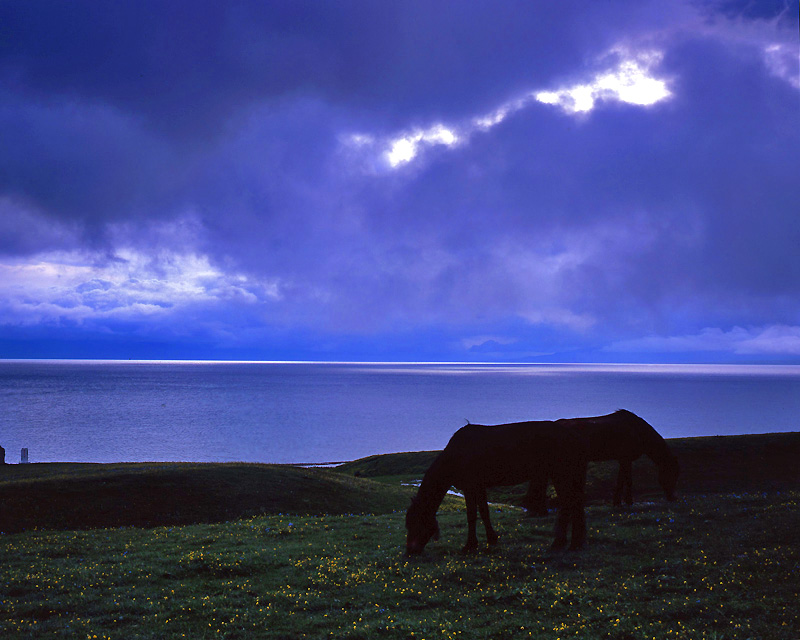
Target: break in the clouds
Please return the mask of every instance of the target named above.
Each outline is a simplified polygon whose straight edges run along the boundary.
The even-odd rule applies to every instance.
[[[0,356],[197,357],[435,360],[732,360],[797,361],[800,326],[800,223],[796,174],[800,153],[800,86],[797,6],[781,1],[638,2],[619,0],[607,3],[439,2],[276,2],[99,4],[4,2],[0,11]]]
[[[662,59],[659,51],[630,51],[623,47],[614,47],[603,59],[613,58],[613,66],[582,83],[551,90],[532,90],[501,104],[491,111],[451,125],[439,123],[379,139],[368,133],[354,133],[345,138],[344,143],[365,153],[375,156],[369,166],[386,170],[393,170],[414,160],[428,148],[437,146],[452,147],[468,143],[473,135],[486,132],[499,125],[508,117],[538,102],[558,107],[568,114],[580,114],[589,112],[601,101],[614,101],[643,106],[650,106],[669,97],[670,92],[665,81],[651,76],[649,71]]]

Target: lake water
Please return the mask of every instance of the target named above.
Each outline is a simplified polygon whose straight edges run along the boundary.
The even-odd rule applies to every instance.
[[[297,463],[350,460],[373,454],[443,448],[454,431],[469,421],[484,424],[605,414],[624,407],[647,419],[665,438],[800,430],[800,366],[383,364],[78,361],[0,361],[0,440],[8,462],[19,463],[21,447],[29,448],[31,462],[222,461]]]

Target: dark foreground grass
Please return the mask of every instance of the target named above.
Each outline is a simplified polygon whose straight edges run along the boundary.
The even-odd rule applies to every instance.
[[[0,532],[13,533],[33,529],[84,529],[127,526],[147,527],[222,522],[255,515],[275,513],[334,514],[358,512],[389,513],[406,505],[413,494],[412,489],[377,483],[324,469],[307,469],[278,465],[229,463],[224,464],[164,463],[92,464],[53,463],[0,466]]]
[[[0,537],[0,637],[5,638],[427,638],[486,638],[733,639],[795,640],[800,629],[800,556],[796,537],[800,526],[800,491],[687,496],[673,505],[657,502],[640,504],[620,512],[601,505],[589,508],[589,547],[578,553],[549,554],[553,517],[532,520],[511,506],[491,509],[501,535],[500,546],[465,557],[458,552],[465,539],[464,515],[459,503],[449,502],[440,516],[442,540],[430,544],[422,558],[408,559],[403,555],[404,529],[402,512],[382,515],[262,516],[222,524],[146,529],[129,528],[55,532],[33,531]]]

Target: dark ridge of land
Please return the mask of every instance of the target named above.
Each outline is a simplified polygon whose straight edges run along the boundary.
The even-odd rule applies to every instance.
[[[304,469],[290,466],[234,463],[135,463],[113,464],[44,463],[0,466],[0,532],[11,533],[35,528],[72,530],[129,526],[140,527],[166,526],[221,522],[262,514],[292,513],[299,514],[390,513],[407,505],[411,494],[410,489],[347,476],[327,469]]]
[[[679,493],[730,493],[754,491],[770,491],[800,487],[800,432],[683,438],[666,440],[679,460],[681,471],[678,488]],[[336,470],[342,473],[381,480],[410,480],[414,477],[420,479],[439,451],[414,452],[371,456],[341,465]],[[607,502],[613,493],[618,467],[617,462],[598,462],[590,464],[587,482],[587,499],[591,502]],[[634,500],[658,499],[662,494],[657,481],[656,468],[648,458],[642,457],[634,463],[633,474]],[[521,505],[527,485],[490,490],[490,497],[494,501]]]
[[[422,477],[432,462],[441,451],[430,451],[410,452],[374,455],[343,464],[336,467],[336,471],[362,477],[376,478],[411,475]]]
[[[57,463],[0,466],[0,532],[10,533],[33,529],[85,529],[128,526],[149,527],[221,522],[262,514],[292,513],[298,514],[388,513],[406,508],[415,489],[400,484],[420,479],[438,452],[428,451],[372,456],[341,465],[334,469],[308,469],[282,465],[230,463],[139,463],[103,464]],[[773,491],[800,487],[800,432],[673,439],[668,441],[681,463],[680,494]],[[607,502],[612,493],[617,471],[616,463],[591,463],[586,491],[589,502]],[[654,465],[645,457],[634,463],[634,497],[638,502],[661,498]],[[520,504],[526,485],[491,491],[491,501]]]

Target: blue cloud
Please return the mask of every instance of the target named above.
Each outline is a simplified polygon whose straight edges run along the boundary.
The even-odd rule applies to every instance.
[[[117,5],[1,3],[0,22],[8,35],[0,50],[0,338],[48,351],[60,336],[90,353],[97,340],[124,348],[127,339],[167,352],[262,354],[330,359],[606,358],[626,344],[626,359],[654,353],[648,345],[681,345],[690,359],[699,342],[681,338],[745,327],[765,345],[775,327],[788,327],[772,344],[768,357],[797,357],[792,348],[800,301],[800,222],[796,217],[800,79],[785,57],[797,47],[785,4],[695,3],[618,2],[604,3],[470,3],[457,11],[437,2],[154,4]],[[744,354],[739,343],[721,341],[716,353]],[[679,357],[666,348],[657,357]]]

